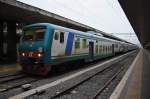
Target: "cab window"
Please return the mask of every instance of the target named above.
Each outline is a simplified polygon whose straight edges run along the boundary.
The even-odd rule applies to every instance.
[[[23,39],[25,41],[37,41],[45,39],[44,38],[44,36],[47,30],[46,27],[42,26],[34,26],[30,27],[24,28],[24,32]]]

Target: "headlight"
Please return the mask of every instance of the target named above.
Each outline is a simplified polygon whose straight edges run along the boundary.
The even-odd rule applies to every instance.
[[[25,56],[25,53],[22,53],[22,56]]]
[[[41,57],[43,55],[40,53],[38,53],[38,57]]]

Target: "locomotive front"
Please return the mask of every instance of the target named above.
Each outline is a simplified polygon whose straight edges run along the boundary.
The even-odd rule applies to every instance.
[[[48,29],[47,26],[43,25],[31,25],[24,28],[23,36],[21,38],[19,46],[19,62],[22,67],[22,70],[25,72],[30,73],[43,75],[47,75],[50,69],[50,67],[45,65],[46,49],[47,47],[46,46],[48,42],[47,42],[46,38],[49,39],[46,37],[47,33],[51,33],[47,31],[49,30]]]

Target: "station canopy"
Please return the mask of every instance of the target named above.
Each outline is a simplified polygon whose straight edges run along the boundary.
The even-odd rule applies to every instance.
[[[139,39],[139,40],[143,46],[143,47],[148,48],[150,48],[150,12],[149,14],[150,9],[149,0],[119,0],[120,3],[123,9],[129,20]]]
[[[70,28],[82,31],[94,31],[103,34],[104,37],[108,37],[112,39],[118,40],[126,42],[126,41],[114,36],[107,33],[101,31],[89,26],[82,24],[66,18],[55,14],[32,6],[15,0],[0,0],[0,20],[3,21],[11,21],[23,23],[36,23],[43,22],[55,24]]]

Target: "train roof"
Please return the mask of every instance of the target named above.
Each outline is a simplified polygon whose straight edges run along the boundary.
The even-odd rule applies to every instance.
[[[34,24],[33,24],[25,26],[25,28],[28,27],[40,25],[50,26],[56,29],[64,30],[65,31],[72,32],[76,34],[85,35],[83,36],[88,36],[96,38],[100,38],[104,40],[107,40],[120,43],[124,43],[128,44],[128,43],[121,41],[116,40],[104,37],[99,35],[95,35],[92,33],[88,32],[84,32],[72,29],[61,26],[56,25],[48,23],[36,23]]]

